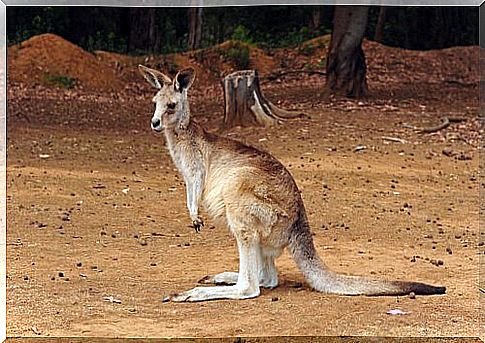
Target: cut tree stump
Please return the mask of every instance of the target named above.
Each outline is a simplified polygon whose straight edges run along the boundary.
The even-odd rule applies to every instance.
[[[261,92],[258,74],[256,70],[245,70],[232,73],[226,76],[223,81],[225,108],[223,124],[224,129],[236,126],[270,126],[292,118],[305,116],[302,112],[288,111],[279,108],[266,99]]]

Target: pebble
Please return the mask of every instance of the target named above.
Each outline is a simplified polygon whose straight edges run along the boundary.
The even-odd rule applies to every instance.
[[[416,298],[416,294],[414,292],[410,292],[409,294],[409,298],[411,299],[415,299]]]
[[[271,300],[273,302],[277,301],[280,299],[277,297],[272,297]]]
[[[432,259],[431,258],[430,263],[436,266],[440,266],[444,265],[444,261],[439,259],[435,260],[436,259]]]

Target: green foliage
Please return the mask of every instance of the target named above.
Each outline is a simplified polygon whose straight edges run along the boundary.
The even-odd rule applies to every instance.
[[[76,83],[76,79],[63,75],[54,75],[45,73],[43,77],[43,80],[46,85],[51,86],[63,88],[67,89],[71,89],[75,87]]]
[[[247,45],[238,41],[237,41],[232,44],[230,48],[222,51],[225,58],[233,63],[240,70],[249,68],[250,60],[250,53],[249,49]]]
[[[243,25],[238,25],[234,30],[234,31],[231,36],[231,40],[239,41],[251,44],[253,43],[253,40],[250,35],[250,31]]]
[[[86,50],[92,52],[96,50],[102,50],[121,53],[125,53],[127,49],[126,48],[126,40],[120,37],[117,37],[114,32],[109,32],[108,34],[104,34],[99,31],[97,31],[95,35],[91,35],[87,37],[85,42],[83,46]]]
[[[9,45],[18,43],[35,35],[46,33],[54,33],[88,50],[104,50],[130,54],[165,53],[181,52],[187,49],[188,32],[189,28],[187,8],[157,8],[154,17],[148,20],[148,8],[141,13],[142,24],[133,19],[133,8],[99,7],[16,7],[12,6],[7,8],[7,41]],[[230,39],[256,45],[264,49],[297,46],[307,40],[330,32],[333,25],[333,6],[243,6],[239,7],[217,7],[203,8],[203,18],[201,47],[209,47]],[[459,45],[478,44],[478,8],[470,7],[388,7],[383,33],[383,44],[415,49],[433,49]],[[366,37],[370,39],[374,38],[380,7],[374,6],[370,8]],[[155,44],[148,43],[138,37],[138,31],[145,35],[148,31],[147,23],[151,23],[155,38]],[[313,27],[315,10],[319,11],[319,27]],[[130,34],[135,32],[138,44],[130,43]],[[235,58],[244,60],[244,53],[233,51]],[[311,47],[304,47],[302,53],[308,55],[312,54]]]

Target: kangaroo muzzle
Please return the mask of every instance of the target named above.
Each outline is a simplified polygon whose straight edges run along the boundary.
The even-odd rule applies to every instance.
[[[162,129],[161,120],[157,118],[152,118],[151,122],[151,126],[152,130],[157,131],[155,132],[160,132]]]

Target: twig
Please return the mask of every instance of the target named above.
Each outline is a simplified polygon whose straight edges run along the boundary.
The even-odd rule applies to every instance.
[[[407,143],[407,141],[403,139],[395,137],[393,137],[383,136],[382,139],[386,141],[398,142],[403,144]]]
[[[444,80],[445,83],[454,84],[461,86],[468,87],[474,86],[478,86],[478,83],[474,82],[464,82],[457,80],[447,79],[449,80]]]
[[[407,124],[402,125],[406,128],[409,128],[417,131],[420,133],[431,133],[436,132],[445,128],[449,126],[450,125],[450,121],[448,117],[444,117],[442,123],[439,124],[439,125],[427,127],[418,127]]]

